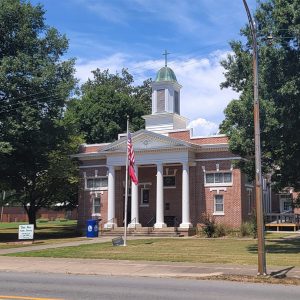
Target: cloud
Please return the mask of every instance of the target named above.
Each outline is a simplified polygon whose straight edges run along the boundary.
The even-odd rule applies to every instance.
[[[103,58],[104,59],[92,60],[78,59],[76,65],[76,77],[81,81],[79,82],[83,83],[88,80],[87,79],[91,78],[92,80],[93,76],[91,72],[92,71],[98,68],[102,70],[104,70],[108,69],[113,73],[118,72],[116,71],[121,71],[125,64],[126,64],[126,60],[127,56],[125,54],[117,53],[110,56]]]
[[[210,126],[215,133],[214,127],[213,124],[219,124],[224,118],[223,112],[228,103],[233,99],[238,97],[238,94],[229,89],[220,90],[220,83],[225,80],[223,74],[224,70],[218,62],[226,56],[228,52],[220,51],[216,51],[204,57],[183,58],[169,62],[169,66],[174,70],[178,81],[182,86],[180,101],[181,101],[181,114],[191,120],[207,120],[206,129]],[[135,61],[135,57],[121,53],[117,53],[102,59],[89,61],[85,60],[79,60],[76,66],[77,72],[77,76],[83,82],[92,77],[90,71],[98,68],[103,69],[108,69],[113,73],[119,71],[123,68],[128,68],[129,72],[133,74],[136,84],[139,84],[146,79],[150,77],[154,79],[157,72],[164,64],[164,60],[153,60]]]
[[[181,113],[192,120],[201,117],[212,121],[219,124],[223,117],[223,111],[231,99],[238,97],[236,93],[230,89],[220,89],[220,83],[224,81],[225,79],[223,74],[224,70],[220,64],[220,60],[224,58],[228,52],[216,51],[204,58],[194,58],[183,61],[175,61],[169,64],[174,71],[180,84],[183,86],[181,93]]]
[[[193,130],[193,136],[206,136],[213,135],[218,133],[218,124],[206,120],[202,118],[197,118],[189,123],[188,128],[192,128]]]

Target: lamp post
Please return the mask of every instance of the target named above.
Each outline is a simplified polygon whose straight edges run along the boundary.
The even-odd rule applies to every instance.
[[[255,184],[256,206],[257,231],[258,247],[258,275],[267,275],[266,266],[264,234],[263,208],[262,187],[261,157],[260,132],[259,102],[258,95],[258,52],[257,45],[256,26],[253,20],[247,4],[246,0],[242,0],[247,14],[252,37],[253,49],[253,65],[254,97],[254,122],[255,144]]]

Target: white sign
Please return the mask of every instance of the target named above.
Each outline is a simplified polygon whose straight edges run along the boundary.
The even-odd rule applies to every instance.
[[[24,225],[19,225],[18,239],[21,240],[33,240],[34,236],[34,225],[32,224],[28,224]]]

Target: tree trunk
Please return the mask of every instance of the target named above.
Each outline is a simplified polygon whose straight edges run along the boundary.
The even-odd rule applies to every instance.
[[[37,211],[35,207],[31,206],[30,206],[27,211],[28,218],[29,222],[29,224],[33,224],[35,229],[37,228],[36,221],[36,215]]]

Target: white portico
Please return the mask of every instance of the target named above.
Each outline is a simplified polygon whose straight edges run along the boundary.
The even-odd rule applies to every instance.
[[[182,172],[182,185],[181,189],[182,197],[182,221],[179,227],[188,228],[191,226],[190,218],[189,191],[189,166],[193,159],[193,150],[195,150],[195,146],[185,142],[145,130],[140,130],[132,135],[132,140],[134,147],[136,159],[136,172],[138,176],[140,168],[146,168],[150,166],[156,166],[156,205],[155,228],[162,228],[166,226],[164,219],[164,167],[169,166],[181,166]],[[115,215],[116,200],[115,193],[115,169],[124,166],[124,161],[126,161],[126,154],[127,140],[124,138],[109,145],[100,152],[107,157],[108,173],[108,220],[115,220]],[[139,219],[140,204],[139,197],[139,189],[137,185],[132,184],[131,193],[131,222],[128,227],[141,226]],[[113,222],[108,222],[106,225],[107,228],[114,226]],[[142,186],[144,183],[142,177],[138,177]]]

